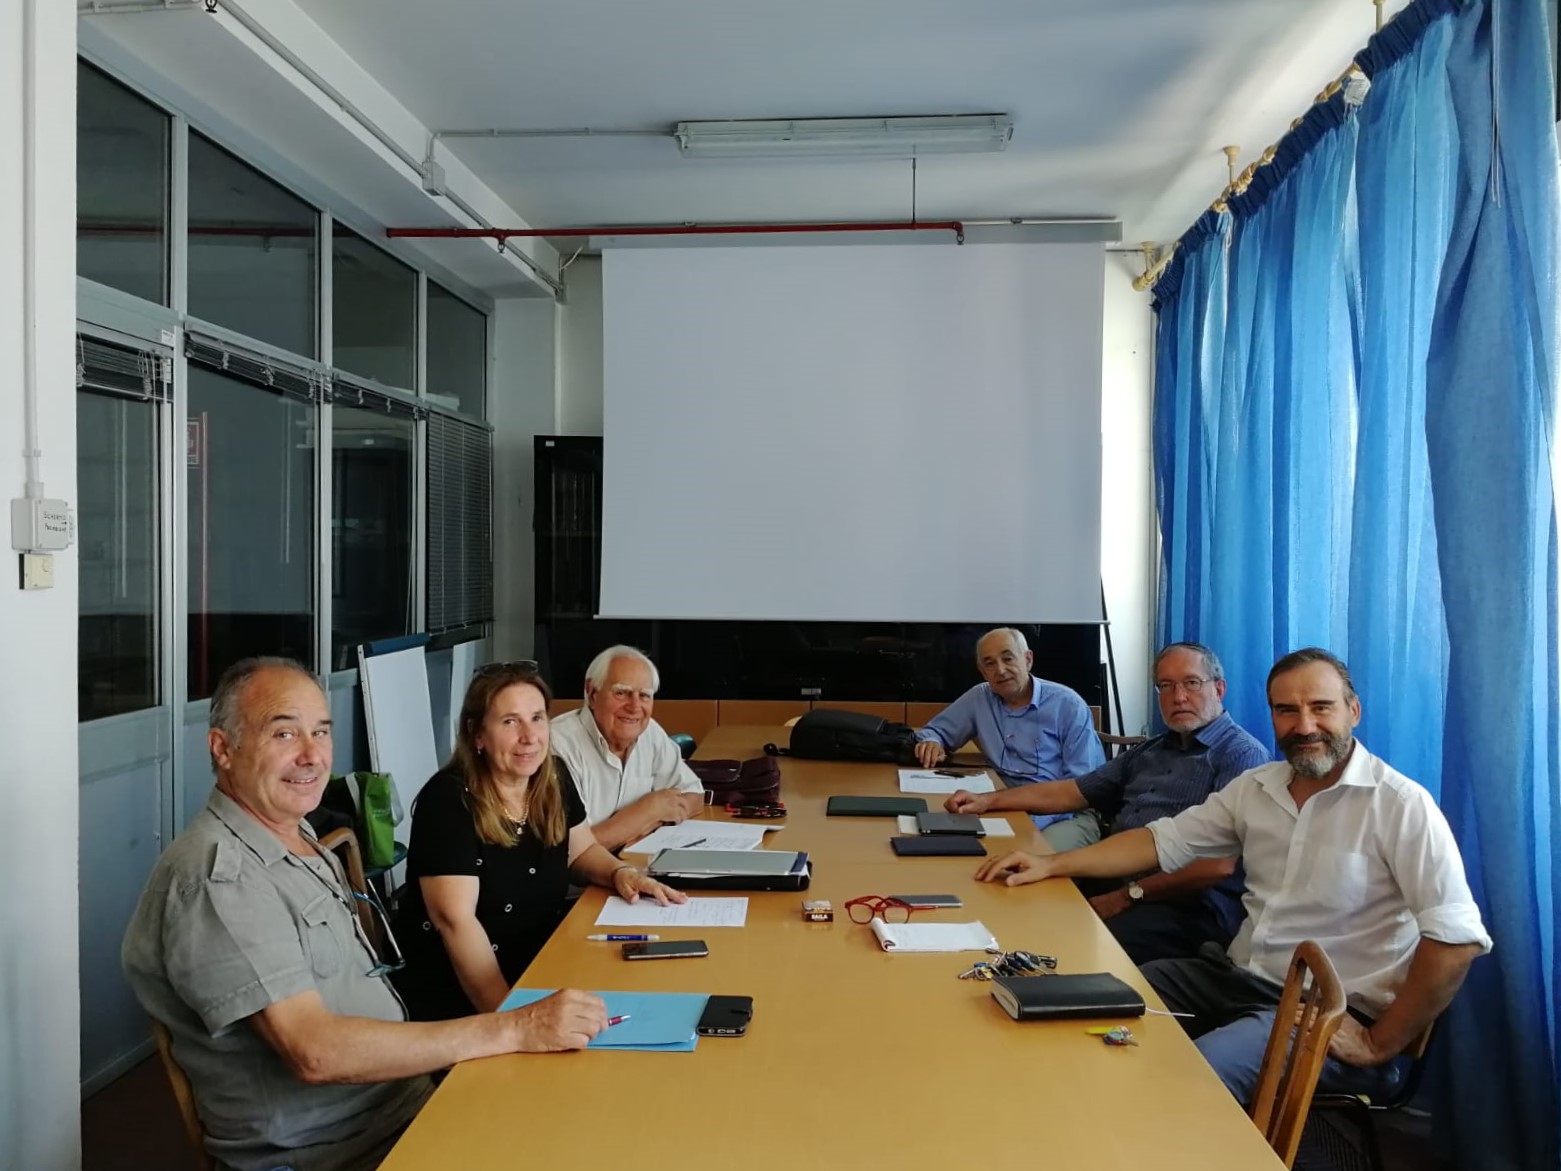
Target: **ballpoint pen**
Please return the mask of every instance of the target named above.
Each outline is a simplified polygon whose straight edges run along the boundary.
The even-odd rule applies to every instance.
[[[612,1027],[630,1019],[630,1014],[622,1014],[616,1016],[610,1017],[607,1023],[607,1027]]]
[[[709,839],[705,837],[700,838],[685,844],[682,848],[687,849],[695,847],[705,843]]]
[[[589,941],[626,942],[640,942],[659,941],[660,936],[656,934],[635,934],[612,933],[608,934],[590,934],[585,937]]]

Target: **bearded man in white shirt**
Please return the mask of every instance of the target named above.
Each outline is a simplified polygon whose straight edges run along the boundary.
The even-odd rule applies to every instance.
[[[1244,773],[1200,805],[1079,851],[1047,856],[1016,852],[985,863],[976,877],[1017,886],[1049,877],[1112,877],[1152,868],[1173,871],[1199,858],[1240,855],[1246,871],[1245,922],[1226,952],[1210,944],[1195,958],[1154,961],[1141,969],[1171,1010],[1192,1015],[1182,1022],[1211,1066],[1240,1101],[1249,1103],[1292,952],[1302,940],[1313,939],[1326,950],[1345,988],[1349,1014],[1331,1043],[1319,1090],[1380,1095],[1397,1085],[1406,1064],[1400,1055],[1450,1003],[1474,959],[1492,948],[1472,896],[1451,830],[1427,790],[1370,754],[1352,735],[1362,712],[1345,664],[1324,650],[1309,647],[1280,658],[1268,676],[1268,696],[1277,743],[1285,759]]]
[[[635,647],[617,645],[600,652],[588,666],[584,682],[585,706],[551,720],[552,750],[567,766],[587,811],[587,819],[600,844],[613,851],[665,824],[677,824],[704,808],[704,786],[683,760],[680,748],[651,716],[660,675],[651,659]]]

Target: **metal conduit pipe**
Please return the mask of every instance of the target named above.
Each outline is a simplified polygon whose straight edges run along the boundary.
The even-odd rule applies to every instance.
[[[248,31],[273,51],[333,102],[419,177],[423,175],[422,162],[403,147],[336,88],[237,4],[229,0],[223,0],[222,8]],[[450,191],[445,197],[470,219],[484,227],[480,230],[469,230],[476,236],[488,235],[497,230],[467,202]],[[557,296],[563,293],[563,284],[523,253],[515,252],[515,256]]]
[[[955,233],[957,242],[964,243],[964,225],[962,221],[909,221],[879,222],[649,225],[581,227],[538,229],[387,228],[386,235],[393,238],[459,238],[484,237],[497,239],[543,237],[646,236],[812,233],[910,231],[949,231]]]

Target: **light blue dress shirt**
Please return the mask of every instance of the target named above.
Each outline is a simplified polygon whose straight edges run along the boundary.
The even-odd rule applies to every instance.
[[[1010,708],[985,682],[973,687],[916,733],[917,741],[936,740],[951,752],[973,738],[1010,785],[1082,777],[1106,763],[1089,708],[1075,691],[1061,685],[1032,676],[1031,702],[1020,708]],[[1073,815],[1034,815],[1034,822],[1041,827]]]

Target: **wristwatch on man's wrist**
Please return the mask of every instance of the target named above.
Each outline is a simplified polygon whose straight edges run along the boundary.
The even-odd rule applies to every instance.
[[[1127,894],[1132,904],[1137,905],[1143,901],[1145,893],[1143,889],[1137,881],[1130,881],[1126,887]]]

